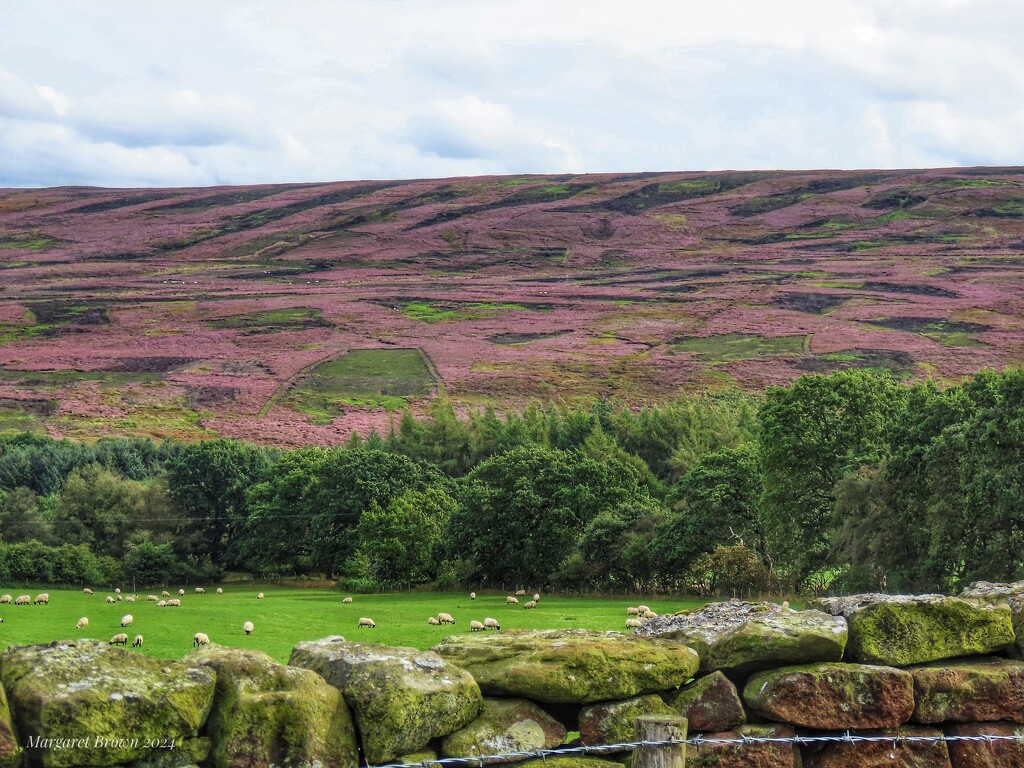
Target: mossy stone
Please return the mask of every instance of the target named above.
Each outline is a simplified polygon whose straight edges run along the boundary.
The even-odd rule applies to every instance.
[[[21,751],[14,734],[14,729],[10,709],[6,695],[2,686],[0,686],[0,768],[14,768],[21,763]]]
[[[206,728],[213,740],[212,764],[217,768],[252,768],[274,764],[295,765],[319,765],[325,768],[355,768],[358,764],[358,749],[351,715],[340,691],[309,670],[281,665],[263,652],[211,646],[192,653],[186,660],[216,670],[217,680],[214,706]]]
[[[387,762],[401,755],[424,749],[432,739],[445,736],[465,726],[479,715],[482,705],[482,694],[471,674],[429,651],[376,644],[347,642],[342,637],[330,637],[322,640],[297,644],[292,652],[288,665],[313,670],[341,691],[352,712],[360,738],[365,760],[370,763]]]
[[[849,623],[850,633],[846,656],[849,661],[883,665],[904,666],[963,656],[990,654],[1013,644],[1015,637],[1010,609],[1004,605],[986,605],[958,598],[935,595],[907,596],[875,595],[857,595],[849,597],[821,599],[815,602],[830,612],[844,615]]]
[[[441,754],[445,757],[473,757],[556,747],[564,742],[566,735],[565,727],[534,703],[524,699],[496,699],[484,698],[482,713],[465,727],[444,738],[441,747]]]
[[[622,768],[623,763],[614,761],[588,757],[571,756],[563,757],[548,757],[544,759],[526,761],[515,764],[521,768]]]
[[[638,637],[615,632],[570,629],[566,630],[510,631],[490,635],[462,635],[449,637],[433,648],[440,656],[469,671],[487,695],[525,697],[537,702],[586,704],[627,698],[674,688],[690,679],[698,667],[698,655],[691,649],[676,642]]]
[[[750,678],[743,692],[743,698],[749,708],[766,719],[802,727],[821,729],[852,729],[897,727],[908,721],[914,710],[913,679],[909,672],[889,667],[839,663],[820,663],[780,668],[756,674]]]
[[[800,753],[795,744],[772,742],[751,742],[742,744],[720,743],[708,743],[689,746],[686,752],[686,768],[801,768]],[[769,738],[773,739],[792,738],[796,733],[790,726],[772,725],[744,725],[734,730],[701,734],[704,738],[717,739]]]
[[[916,704],[913,719],[916,723],[929,724],[946,722],[1005,721],[1024,723],[1024,662],[993,658],[981,658],[919,666],[907,670],[913,675]]]
[[[746,717],[742,702],[735,686],[721,671],[716,671],[666,695],[666,702],[677,712],[688,719],[689,732],[715,732],[728,730],[745,723]]]
[[[31,759],[50,768],[77,766],[104,766],[154,758],[146,743],[170,739],[181,740],[198,735],[207,718],[214,696],[215,672],[188,662],[155,659],[94,640],[79,641],[10,648],[0,656],[0,678],[9,696],[17,730],[23,741],[35,736],[49,747],[32,751]],[[59,750],[48,740],[64,740]]]
[[[212,750],[212,740],[208,737],[198,737],[181,740],[175,743],[173,749],[151,749],[145,759],[133,764],[131,768],[198,768],[198,766],[206,765]]]
[[[950,724],[945,727],[945,731],[948,736],[967,737],[964,741],[953,741],[949,743],[948,748],[952,763],[955,768],[1024,768],[1024,725],[997,722]],[[984,736],[997,737],[988,741]]]
[[[678,715],[676,711],[664,702],[661,697],[653,694],[632,698],[624,701],[604,702],[587,706],[582,709],[579,716],[579,729],[582,743],[586,745],[613,744],[633,741],[636,734],[635,725],[636,717],[644,715]]]

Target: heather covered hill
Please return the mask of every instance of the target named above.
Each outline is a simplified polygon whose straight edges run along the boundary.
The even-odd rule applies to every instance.
[[[387,423],[388,410],[424,404],[442,385],[456,405],[522,404],[525,400],[607,396],[635,403],[669,397],[680,388],[762,388],[806,373],[856,367],[890,371],[899,378],[955,381],[980,369],[1024,363],[1024,168],[964,168],[920,171],[739,172],[507,177],[184,189],[95,189],[0,190],[0,429],[43,428],[58,436],[117,434],[194,437],[214,434],[288,444],[328,442]]]

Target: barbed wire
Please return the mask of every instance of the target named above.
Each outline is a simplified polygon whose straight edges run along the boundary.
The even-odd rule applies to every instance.
[[[465,757],[454,757],[402,763],[375,764],[372,768],[443,768],[447,766],[479,768],[488,765],[532,759],[589,754],[607,754],[643,748],[655,748],[681,745],[698,748],[704,746],[746,746],[760,744],[789,744],[793,745],[879,743],[891,744],[894,749],[902,745],[912,745],[920,743],[979,742],[989,743],[1008,742],[1024,742],[1024,734],[929,735],[895,734],[881,734],[861,735],[848,730],[841,734],[806,736],[772,736],[742,735],[734,737],[711,737],[700,735],[685,739],[645,740],[610,744],[526,750],[506,753]]]

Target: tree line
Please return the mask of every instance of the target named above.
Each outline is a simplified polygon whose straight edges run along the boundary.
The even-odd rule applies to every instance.
[[[720,592],[859,590],[950,591],[976,579],[1009,580],[1024,577],[1024,371],[982,372],[956,386],[941,388],[931,381],[909,385],[872,372],[852,370],[808,376],[761,393],[681,394],[672,401],[635,410],[607,400],[584,406],[533,403],[509,414],[483,409],[461,414],[442,396],[423,417],[404,412],[385,435],[353,436],[342,445],[282,450],[222,438],[194,444],[122,438],[83,443],[24,433],[0,437],[0,583],[34,581],[61,584],[161,583],[215,580],[232,571],[264,576],[303,574],[343,579],[352,588],[448,587],[503,583],[536,587]]]

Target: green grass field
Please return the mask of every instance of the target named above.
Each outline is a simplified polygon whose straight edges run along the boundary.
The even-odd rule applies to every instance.
[[[118,632],[145,636],[141,652],[160,658],[179,658],[191,651],[194,632],[206,632],[214,644],[264,651],[285,663],[295,643],[341,634],[347,639],[428,649],[449,635],[468,633],[470,620],[491,617],[500,621],[502,629],[580,628],[625,631],[626,607],[638,604],[626,598],[566,598],[555,595],[543,596],[536,609],[505,605],[505,595],[479,594],[476,601],[461,593],[427,593],[353,594],[353,604],[342,604],[343,593],[333,589],[297,589],[274,585],[226,584],[222,595],[214,594],[214,586],[206,586],[207,594],[197,595],[188,587],[180,608],[160,607],[144,599],[155,592],[139,592],[140,602],[105,604],[106,591],[89,596],[79,591],[48,589],[50,605],[28,606],[0,605],[2,647],[87,638],[107,641]],[[705,601],[674,599],[642,600],[659,614],[700,606]],[[456,620],[456,626],[428,626],[427,618],[440,612],[450,613]],[[33,600],[42,589],[3,588],[15,597],[30,592]],[[376,629],[357,628],[359,617],[371,617],[377,625]],[[132,626],[121,630],[120,621],[126,613],[135,617]],[[256,628],[252,636],[245,636],[241,625],[251,620]],[[74,628],[81,616],[89,617],[89,626],[82,631]],[[265,600],[255,597],[262,590]]]

